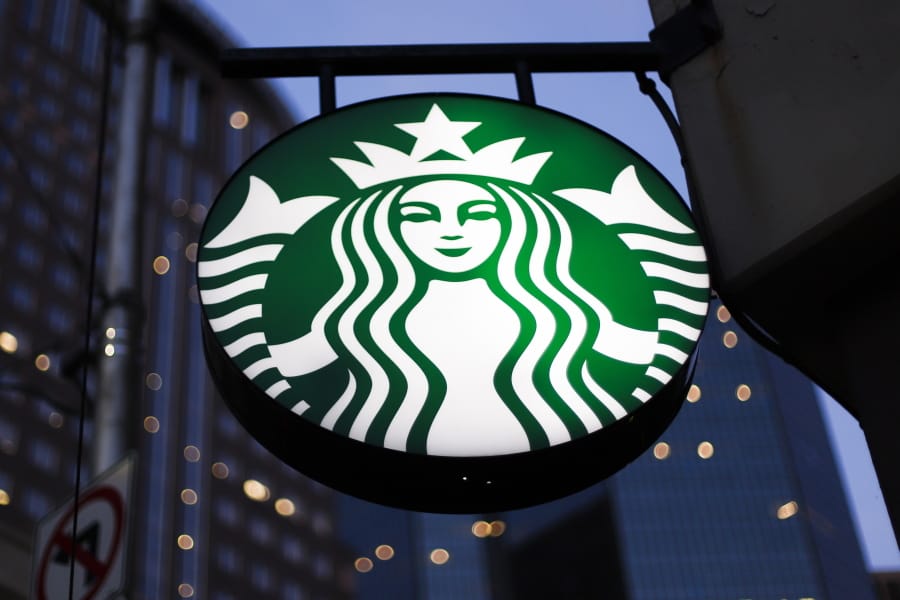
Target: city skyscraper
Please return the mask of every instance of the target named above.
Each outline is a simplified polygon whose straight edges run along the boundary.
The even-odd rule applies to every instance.
[[[294,117],[266,83],[223,80],[218,71],[219,51],[234,43],[189,2],[156,2],[153,27],[154,63],[140,198],[142,298],[107,298],[97,285],[92,352],[82,355],[86,305],[103,68],[105,25],[91,3],[74,0],[38,0],[22,3],[0,2],[0,47],[7,57],[0,66],[0,282],[0,534],[4,566],[0,571],[0,597],[25,598],[28,593],[34,523],[71,496],[74,488],[80,372],[119,350],[116,331],[105,329],[99,316],[107,302],[126,302],[143,317],[144,333],[139,356],[142,397],[123,399],[134,404],[137,417],[132,425],[138,459],[130,552],[133,568],[128,598],[198,597],[223,600],[253,597],[304,598],[349,598],[353,584],[351,561],[334,539],[334,493],[281,465],[237,424],[208,379],[202,346],[195,282],[196,241],[208,207],[229,175],[251,152],[294,123]],[[120,45],[113,54],[110,116],[101,206],[98,274],[103,272],[116,132],[128,125],[117,118],[123,67]],[[87,421],[84,467],[89,464],[92,423]]]
[[[874,596],[828,442],[813,387],[806,378],[758,346],[739,328],[725,307],[716,302],[702,337],[694,381],[677,419],[649,451],[608,480],[573,496],[532,508],[495,515],[437,515],[382,512],[381,527],[392,518],[412,524],[416,542],[408,545],[415,557],[398,557],[412,562],[417,591],[404,597],[424,599],[461,597],[506,599],[611,597],[630,600],[719,598],[868,599]],[[402,594],[403,586],[387,577],[388,565],[376,559],[359,581],[360,598],[379,598],[386,588]],[[430,554],[441,548],[450,558],[439,565]],[[366,553],[368,548],[356,540],[356,551]]]
[[[607,483],[603,505],[583,509],[598,519],[608,519],[617,544],[616,561],[621,564],[625,595],[629,599],[660,598],[872,598],[872,591],[828,442],[813,388],[806,378],[758,346],[737,325],[725,307],[718,305],[709,319],[701,344],[694,383],[678,418],[651,450]],[[579,534],[569,527],[543,528],[535,539],[575,542]],[[578,575],[563,569],[555,572],[560,580]],[[529,551],[519,550],[517,555],[526,561]]]

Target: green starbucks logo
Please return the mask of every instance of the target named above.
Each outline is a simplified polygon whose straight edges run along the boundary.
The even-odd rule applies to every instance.
[[[258,402],[278,403],[306,422],[365,444],[414,454],[447,457],[502,456],[555,447],[601,431],[643,407],[683,369],[695,347],[707,311],[708,283],[705,255],[686,208],[668,184],[634,152],[591,127],[550,112],[494,99],[455,95],[407,96],[359,105],[298,127],[259,153],[236,173],[213,207],[202,236],[198,270],[200,294],[213,339],[259,393]]]

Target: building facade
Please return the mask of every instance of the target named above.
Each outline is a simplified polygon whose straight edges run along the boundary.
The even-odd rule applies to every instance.
[[[295,122],[289,110],[265,83],[223,80],[219,73],[218,52],[235,44],[188,2],[161,1],[155,6],[153,34],[154,62],[140,205],[143,295],[132,307],[143,315],[140,397],[134,398],[133,436],[138,458],[128,598],[196,597],[222,600],[261,597],[293,598],[349,598],[353,584],[351,560],[335,539],[334,493],[286,468],[246,434],[220,400],[207,374],[201,338],[195,279],[196,242],[208,207],[229,175],[248,155]],[[116,331],[104,330],[98,317],[105,305],[100,283],[96,284],[91,352],[83,352],[103,76],[105,24],[89,3],[76,0],[36,0],[28,2],[0,2],[0,47],[7,57],[0,65],[0,215],[0,349],[0,542],[7,563],[0,571],[0,597],[22,598],[28,595],[33,527],[44,515],[72,495],[75,480],[80,373],[117,350]],[[116,153],[117,105],[122,76],[122,44],[115,44],[108,135],[102,188],[109,191]],[[100,206],[97,274],[104,272],[109,199],[105,193]],[[89,479],[91,421],[86,421],[83,484]],[[89,380],[89,400],[97,382]]]
[[[495,515],[458,515],[398,514],[383,508],[379,522],[413,523],[415,544],[407,544],[415,577],[400,583],[388,564],[373,557],[371,569],[359,577],[360,598],[400,597],[425,600],[463,597],[480,599],[613,598],[626,600],[773,599],[806,600],[874,599],[871,577],[867,574],[812,385],[803,376],[760,348],[737,325],[726,308],[716,302],[701,339],[694,381],[677,419],[651,449],[612,478],[578,494],[536,507]],[[362,555],[371,556],[376,536],[359,527],[347,540]],[[435,551],[446,550],[447,560],[435,560]]]
[[[564,547],[586,549],[599,569],[608,564],[620,565],[624,598],[686,600],[701,598],[785,598],[796,600],[874,597],[829,444],[813,387],[802,375],[759,347],[741,330],[723,305],[715,306],[701,340],[694,382],[677,419],[649,451],[597,490],[598,500],[580,510],[605,523],[615,545],[584,537],[585,528],[566,527],[564,519],[539,529],[534,539]],[[524,565],[539,548],[528,536],[512,554],[514,565]],[[567,569],[563,560],[552,570],[557,586],[588,577]],[[516,576],[518,597],[532,597],[523,581]],[[520,519],[510,518],[510,529]]]

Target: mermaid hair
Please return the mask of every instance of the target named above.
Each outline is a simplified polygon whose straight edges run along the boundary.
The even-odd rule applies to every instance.
[[[428,433],[444,397],[447,385],[440,371],[408,338],[405,321],[427,289],[427,277],[398,240],[397,231],[390,226],[391,210],[404,188],[401,184],[386,192],[378,190],[347,205],[335,221],[330,240],[343,283],[315,318],[323,320],[326,338],[348,368],[348,387],[322,419],[322,425],[352,438],[394,449],[425,453]],[[605,307],[573,279],[569,271],[572,248],[572,233],[559,210],[543,198],[508,183],[481,183],[507,211],[508,224],[486,278],[490,289],[520,315],[520,331],[515,342],[496,370],[494,381],[498,394],[526,431],[532,449],[559,444],[614,421],[612,400],[598,399],[597,386],[584,366],[604,320],[611,318]]]

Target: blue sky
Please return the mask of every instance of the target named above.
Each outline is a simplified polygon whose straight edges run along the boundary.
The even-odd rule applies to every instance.
[[[415,0],[382,0],[375,2],[344,0],[305,3],[283,0],[194,0],[194,4],[213,15],[214,22],[246,47],[376,44],[549,42],[644,41],[653,26],[645,0],[568,0],[553,3],[542,0],[499,2],[495,0],[457,0],[452,3]],[[639,92],[632,74],[539,74],[534,77],[537,102],[596,125],[625,142],[652,163],[686,196],[684,177],[674,142],[652,103]],[[900,557],[861,431],[851,417],[833,400],[823,397],[822,404],[859,532],[867,565],[874,570],[900,569]],[[515,97],[513,75],[476,75],[468,76],[386,77],[350,77],[337,80],[338,106],[380,96],[427,91],[456,91]],[[299,120],[318,113],[317,83],[311,78],[273,80],[291,102]]]

